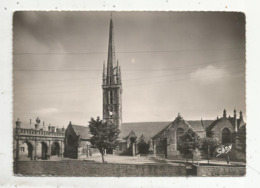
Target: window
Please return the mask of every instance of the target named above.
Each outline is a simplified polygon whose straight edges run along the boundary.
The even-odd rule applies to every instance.
[[[231,132],[228,128],[224,128],[222,131],[222,144],[226,144],[231,143]]]
[[[113,99],[114,95],[113,97],[113,91],[108,91],[108,104],[113,104]]]
[[[20,151],[23,152],[24,152],[24,147],[20,147]]]
[[[110,91],[110,104],[113,104],[113,91]]]

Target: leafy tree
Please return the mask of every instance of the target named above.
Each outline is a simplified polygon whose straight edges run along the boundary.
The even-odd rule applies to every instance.
[[[201,148],[206,155],[207,153],[207,157],[208,163],[209,165],[209,159],[213,157],[213,153],[217,147],[218,147],[220,143],[218,139],[214,137],[206,137],[202,139],[201,142]]]
[[[241,152],[246,153],[246,126],[243,126],[239,129],[238,134],[239,143],[241,147]]]
[[[184,133],[185,134],[181,136],[178,141],[178,148],[181,154],[183,154],[186,158],[188,163],[188,158],[191,157],[192,157],[192,163],[193,161],[194,152],[199,148],[200,144],[200,139],[198,135],[191,129],[189,129]]]
[[[90,132],[92,135],[90,141],[93,147],[98,148],[102,156],[102,160],[103,164],[105,162],[104,158],[105,150],[114,148],[117,146],[118,142],[117,143],[118,136],[120,132],[117,126],[116,126],[111,122],[107,122],[99,119],[101,118],[97,117],[97,119],[91,118],[91,120],[89,122],[89,126]]]

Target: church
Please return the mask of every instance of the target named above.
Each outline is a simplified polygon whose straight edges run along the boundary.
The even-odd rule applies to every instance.
[[[103,65],[103,77],[102,81],[103,99],[103,120],[113,122],[121,130],[119,147],[113,153],[130,155],[134,156],[138,154],[151,154],[155,156],[162,156],[165,158],[175,159],[181,157],[180,153],[177,146],[179,137],[183,135],[188,130],[194,131],[200,138],[204,138],[207,136],[207,132],[214,132],[215,137],[217,137],[222,144],[234,144],[234,150],[238,150],[238,148],[245,147],[245,143],[240,143],[238,137],[238,132],[245,128],[245,121],[244,123],[242,112],[240,112],[240,117],[237,119],[236,110],[234,110],[234,116],[232,117],[226,115],[226,110],[223,111],[223,117],[215,120],[210,120],[190,121],[184,119],[179,112],[175,119],[171,122],[131,123],[122,123],[122,83],[121,72],[118,60],[116,60],[115,44],[113,22],[111,17],[110,21],[107,66]],[[235,158],[241,158],[241,154],[240,156],[235,156]],[[200,157],[200,152],[198,152],[198,157]]]
[[[221,144],[232,144],[233,146],[231,153],[233,159],[241,160],[245,160],[246,140],[245,136],[246,128],[246,124],[243,117],[243,114],[240,110],[238,118],[236,110],[234,110],[233,117],[227,115],[226,109],[223,112],[223,116],[214,120],[200,120],[194,121],[186,120],[179,112],[172,122],[152,122],[130,123],[123,123],[122,108],[122,92],[123,94],[121,71],[119,63],[116,57],[113,20],[110,19],[107,63],[103,65],[102,81],[103,101],[103,121],[109,121],[118,126],[120,133],[118,142],[120,143],[117,148],[113,150],[107,150],[107,154],[129,155],[133,156],[140,155],[152,156],[170,159],[178,159],[182,157],[178,148],[178,140],[187,130],[191,130],[201,138],[207,137],[209,132],[215,133],[213,134],[219,140]],[[46,127],[43,122],[43,127],[39,129],[40,121],[38,118],[34,128],[30,121],[29,129],[22,128],[20,120],[16,122],[16,129],[14,129],[14,145],[21,145],[18,150],[14,146],[14,156],[24,155],[33,160],[41,159],[45,160],[52,156],[65,157],[78,159],[80,155],[85,155],[90,156],[94,153],[98,153],[98,150],[92,147],[90,143],[91,135],[87,126],[75,125],[70,122],[66,129],[56,129],[52,126]],[[196,157],[200,159],[202,155],[200,151],[197,151]]]

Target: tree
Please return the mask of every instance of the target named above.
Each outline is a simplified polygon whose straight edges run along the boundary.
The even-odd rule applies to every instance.
[[[89,122],[89,126],[90,132],[92,135],[90,141],[93,147],[94,147],[98,148],[102,156],[102,160],[103,164],[105,162],[104,158],[105,150],[114,148],[117,146],[118,142],[117,143],[118,136],[120,132],[117,126],[116,126],[111,122],[107,122],[99,119],[101,118],[97,117],[97,119],[91,118],[91,120]]]
[[[240,151],[244,153],[246,153],[246,127],[245,125],[241,127],[238,132],[238,138],[239,144],[241,148]]]
[[[178,141],[178,148],[181,154],[183,154],[186,158],[188,164],[188,159],[191,155],[192,159],[192,164],[193,162],[193,160],[194,152],[199,148],[200,144],[200,139],[198,135],[191,129],[189,129],[184,133],[185,134],[181,136]]]
[[[202,139],[201,142],[201,148],[206,155],[207,153],[207,157],[208,163],[209,165],[209,160],[213,155],[213,153],[215,150],[219,145],[220,144],[218,139],[214,137],[206,137]]]

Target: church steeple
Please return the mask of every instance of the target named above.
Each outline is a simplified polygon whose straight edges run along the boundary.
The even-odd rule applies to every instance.
[[[107,66],[103,65],[103,78],[102,82],[103,96],[103,119],[107,121],[111,121],[112,122],[119,127],[119,130],[121,128],[122,118],[122,88],[121,73],[119,64],[118,59],[116,62],[115,52],[114,31],[112,18],[112,16],[110,20],[109,33],[108,55],[107,64]]]
[[[114,39],[113,22],[111,17],[110,21],[109,36],[108,52],[107,69],[107,84],[112,85],[110,84],[115,84],[114,71],[114,67],[116,63],[115,60],[116,62],[115,55],[115,46]]]

